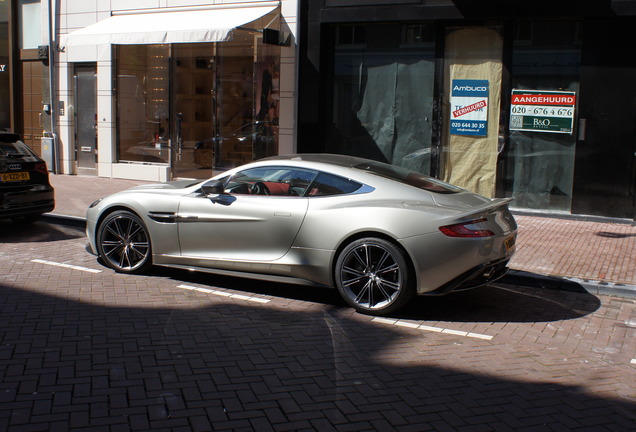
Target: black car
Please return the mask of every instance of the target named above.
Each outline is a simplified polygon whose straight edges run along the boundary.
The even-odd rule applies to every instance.
[[[44,213],[52,211],[55,205],[54,196],[54,190],[49,181],[49,176],[46,163],[24,143],[20,140],[20,136],[14,133],[0,132],[0,219],[9,218],[16,222],[28,223],[34,221]]]

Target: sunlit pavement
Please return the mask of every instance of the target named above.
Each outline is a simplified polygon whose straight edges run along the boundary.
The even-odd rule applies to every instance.
[[[0,227],[0,431],[68,430],[105,431],[151,430],[156,431],[295,431],[299,430],[502,431],[629,431],[636,425],[636,310],[634,299],[577,292],[501,284],[440,298],[419,298],[398,315],[380,319],[355,313],[344,305],[332,290],[282,285],[162,269],[143,276],[123,276],[105,268],[85,250],[86,240],[82,228],[41,222],[25,228],[6,223]]]

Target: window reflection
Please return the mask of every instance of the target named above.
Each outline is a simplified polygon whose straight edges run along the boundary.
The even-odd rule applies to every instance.
[[[119,161],[128,161],[158,163],[170,163],[170,144],[169,93],[169,45],[122,45],[117,47],[117,82],[118,128],[119,134],[118,157]]]
[[[576,140],[576,135],[539,132],[511,131],[506,163],[505,195],[515,197],[514,206],[518,208],[563,211],[570,211],[572,195]],[[581,55],[580,23],[575,21],[568,22],[522,22],[517,24],[513,49],[512,70],[512,88],[527,90],[565,90],[578,92]]]
[[[212,170],[223,170],[278,153],[278,138],[280,83],[280,46],[263,45],[262,39],[247,31],[237,31],[232,42],[216,43],[196,43],[165,45],[121,45],[116,47],[117,77],[118,161],[170,164],[173,177],[192,178],[209,178]]]

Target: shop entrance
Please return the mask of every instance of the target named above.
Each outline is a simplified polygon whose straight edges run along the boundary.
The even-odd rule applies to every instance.
[[[242,43],[238,41],[219,44],[181,44],[173,46],[174,91],[172,101],[173,122],[172,127],[173,155],[172,164],[174,177],[198,178],[211,176],[210,170],[225,170],[267,156],[277,154],[278,98],[278,56],[277,49],[262,45],[259,38],[250,37]]]
[[[580,114],[576,161],[573,208],[574,213],[636,219],[635,189],[636,185],[636,83],[633,78],[636,74],[636,59],[631,55],[625,55],[624,47],[636,43],[636,37],[632,30],[636,24],[636,18],[624,18],[620,20],[597,19],[585,21],[584,36],[587,43],[584,47],[582,61]],[[616,44],[616,40],[624,41],[626,45]]]
[[[77,108],[75,111],[75,150],[78,174],[87,175],[95,175],[96,154],[97,146],[97,97],[96,74],[96,67],[93,63],[92,65],[76,65],[74,73],[75,87],[75,105]]]
[[[170,164],[172,178],[208,178],[217,173],[256,159],[277,154],[278,148],[278,111],[280,46],[262,44],[262,34],[245,31],[228,43],[194,43],[166,45],[122,45],[117,47],[118,125],[119,138],[118,155],[119,162],[141,162],[153,164]]]

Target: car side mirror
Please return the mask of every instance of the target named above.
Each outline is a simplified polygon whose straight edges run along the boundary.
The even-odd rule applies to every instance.
[[[219,195],[224,193],[225,189],[224,183],[218,180],[210,180],[206,182],[201,186],[201,191],[206,195]]]

